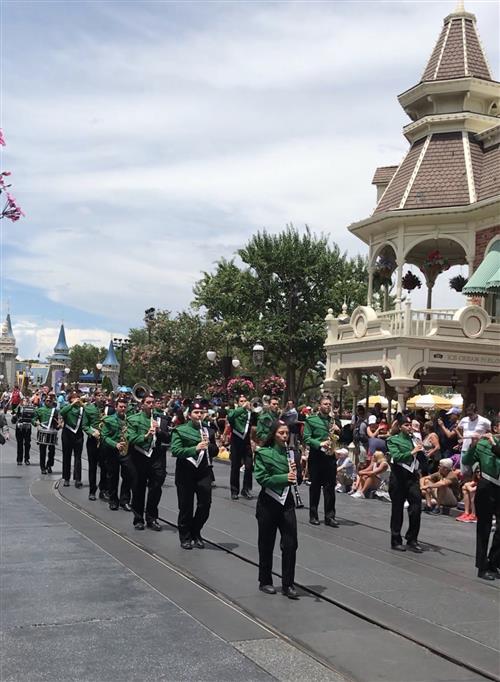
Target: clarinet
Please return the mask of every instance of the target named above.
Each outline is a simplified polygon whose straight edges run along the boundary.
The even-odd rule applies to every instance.
[[[295,508],[303,508],[304,505],[301,499],[299,491],[297,482],[292,483],[295,501]],[[286,446],[286,452],[289,465],[289,471],[292,472],[292,462],[295,462],[294,452],[289,448],[288,443]]]
[[[207,428],[203,426],[203,423],[200,419],[199,424],[199,429],[202,440],[207,440],[207,444],[208,442],[209,438],[209,433]],[[210,459],[208,451],[208,445],[207,445],[207,449],[202,451],[202,455],[207,454],[207,459],[210,466]]]

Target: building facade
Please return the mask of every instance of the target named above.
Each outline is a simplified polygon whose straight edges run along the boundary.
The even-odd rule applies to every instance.
[[[377,205],[371,217],[350,225],[348,229],[368,246],[368,303],[355,309],[346,321],[327,314],[327,370],[325,388],[334,392],[347,383],[357,399],[361,396],[364,375],[378,375],[386,396],[404,408],[408,396],[419,386],[445,385],[462,393],[465,401],[474,401],[485,412],[500,405],[500,120],[500,84],[493,78],[477,32],[476,19],[460,5],[446,19],[419,82],[397,98],[411,122],[402,129],[410,148],[399,165],[377,168],[373,180],[377,190]],[[452,265],[465,265],[469,278],[463,289],[463,306],[458,309],[433,308],[432,295],[436,279]],[[412,286],[404,271],[408,265],[417,266],[428,289],[426,308],[414,309],[410,294],[404,297],[404,289]],[[396,292],[392,306],[389,289]],[[498,252],[498,273],[494,270]]]

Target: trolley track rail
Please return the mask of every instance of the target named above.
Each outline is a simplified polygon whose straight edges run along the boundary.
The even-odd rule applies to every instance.
[[[445,652],[438,644],[410,634],[399,629],[386,622],[368,615],[361,610],[353,607],[339,599],[333,598],[311,587],[300,582],[296,582],[297,587],[304,593],[324,603],[336,607],[362,621],[404,638],[409,642],[429,651],[440,658],[471,672],[485,679],[500,682],[500,675],[496,675],[479,665],[472,664],[465,658],[458,658]],[[278,633],[283,637],[331,669],[335,670],[328,661],[298,640],[283,633],[275,628],[269,623],[258,618],[255,613],[238,604],[238,608],[244,613],[269,629]],[[59,493],[67,503],[75,507],[109,529],[158,558],[157,554],[132,540],[125,534],[118,531],[110,524],[72,500],[68,500],[59,489]],[[247,564],[257,568],[259,563],[251,558],[222,543],[204,536],[204,541],[213,547]],[[205,585],[202,581],[183,567],[173,563],[175,569],[188,578],[200,583],[207,589],[213,591],[209,585]],[[177,524],[161,515],[160,521],[177,531]],[[363,522],[362,526],[381,533],[383,529]],[[470,555],[450,548],[446,550],[455,554],[469,557]],[[215,592],[220,597],[232,604],[232,600],[225,595]],[[280,578],[281,574],[277,571],[273,571],[273,575]],[[164,557],[158,557],[168,564],[172,563]],[[252,505],[244,503],[245,508],[253,509]],[[82,466],[87,458],[82,454]],[[57,447],[55,451],[62,454],[61,448]],[[62,463],[62,459],[56,456],[56,461]],[[315,538],[312,534],[306,533],[307,537]],[[354,542],[360,542],[355,539],[349,538]],[[306,525],[300,521],[301,527]],[[416,561],[412,557],[409,561]]]

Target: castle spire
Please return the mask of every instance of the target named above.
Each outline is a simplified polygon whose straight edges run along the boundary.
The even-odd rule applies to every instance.
[[[107,354],[105,358],[102,363],[103,367],[119,367],[119,363],[117,358],[115,352],[112,340],[110,340]]]

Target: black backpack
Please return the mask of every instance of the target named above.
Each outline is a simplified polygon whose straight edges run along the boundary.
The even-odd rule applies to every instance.
[[[354,425],[353,436],[353,441],[355,445],[361,444],[366,445],[368,444],[368,438],[366,433],[366,429],[364,429],[364,433],[361,433],[361,425],[364,424],[367,426],[366,420],[358,419]]]

